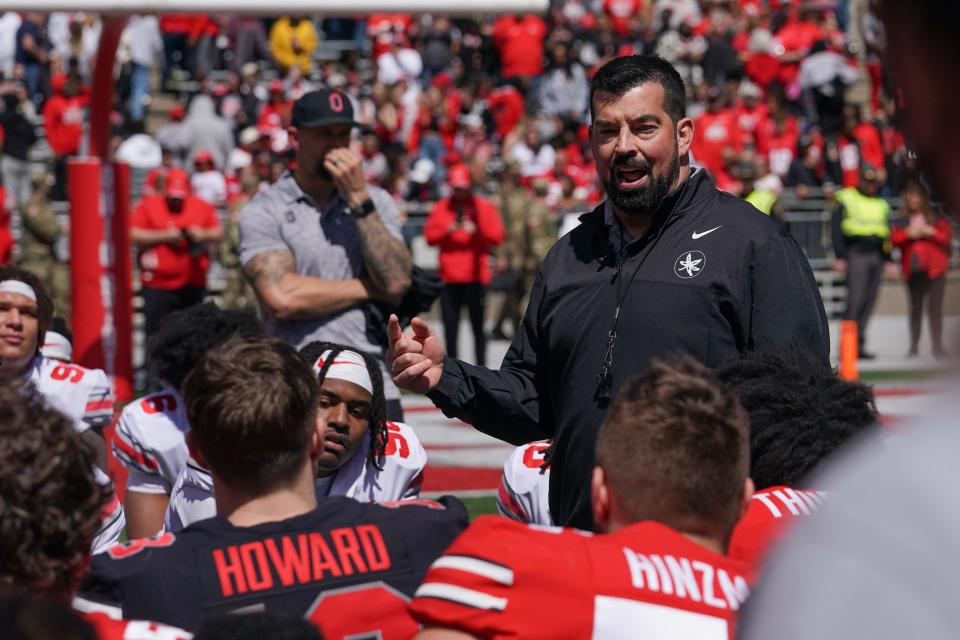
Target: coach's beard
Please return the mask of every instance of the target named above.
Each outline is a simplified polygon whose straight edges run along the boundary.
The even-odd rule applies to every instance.
[[[650,164],[638,157],[629,157],[614,160],[610,167],[610,173],[604,186],[609,197],[616,209],[626,215],[645,215],[656,211],[670,192],[670,188],[676,181],[679,175],[680,165],[676,146],[666,175],[662,178],[650,173]],[[617,180],[616,169],[621,166],[632,166],[642,170],[649,175],[650,179],[646,185],[631,189],[621,189]]]

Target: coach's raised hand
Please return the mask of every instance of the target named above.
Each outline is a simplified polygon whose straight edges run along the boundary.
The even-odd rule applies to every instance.
[[[404,334],[399,325],[397,316],[392,314],[388,321],[388,335],[389,345],[386,356],[388,365],[395,384],[401,388],[418,393],[426,393],[434,389],[439,382],[442,370],[445,351],[439,337],[433,329],[419,318],[414,318],[411,323],[412,334]]]

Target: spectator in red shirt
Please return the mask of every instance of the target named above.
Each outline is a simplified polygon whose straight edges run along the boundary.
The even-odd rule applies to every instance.
[[[0,184],[0,265],[8,264],[12,262],[13,243],[13,237],[10,230],[10,217],[5,205],[6,199],[6,193],[4,187]]]
[[[55,182],[50,192],[50,198],[55,201],[62,201],[66,199],[66,168],[67,158],[78,153],[83,132],[85,99],[79,95],[79,88],[74,80],[64,76],[56,76],[51,83],[53,94],[46,102],[43,109],[44,124],[48,142],[55,156]]]
[[[745,64],[744,70],[747,76],[765,91],[769,85],[777,79],[779,71],[779,61],[773,53],[772,33],[765,29],[758,28],[751,33],[748,47],[750,52]]]
[[[767,117],[768,111],[767,105],[761,101],[762,95],[762,89],[756,84],[747,80],[741,84],[739,91],[740,102],[734,107],[734,115],[742,144],[756,143],[756,133],[759,126]]]
[[[844,108],[844,120],[843,129],[832,144],[828,146],[827,161],[831,166],[835,181],[838,177],[844,187],[855,187],[859,182],[860,168],[864,165],[876,167],[880,174],[880,183],[886,181],[885,160],[882,142],[878,131],[873,125],[862,120],[860,107],[849,103]]]
[[[501,62],[501,78],[519,77],[528,78],[540,76],[543,72],[544,37],[547,30],[545,21],[535,15],[529,14],[521,18],[511,15],[506,15],[497,19],[493,28],[493,43],[500,56]]]
[[[942,340],[943,304],[952,238],[952,228],[948,219],[936,213],[930,203],[928,194],[919,182],[910,181],[903,192],[903,213],[900,220],[893,226],[891,237],[893,244],[901,249],[903,274],[907,283],[910,305],[910,346],[908,357],[917,356],[921,332],[924,300],[929,300],[929,318],[934,356],[940,358],[946,357]]]
[[[711,88],[708,110],[696,119],[692,146],[692,150],[696,161],[707,169],[711,174],[716,175],[724,169],[726,158],[736,153],[741,146],[733,111],[725,107],[724,98],[719,89]]]
[[[772,119],[768,120],[758,129],[756,139],[757,150],[766,160],[772,173],[784,178],[788,172],[797,152],[799,136],[799,127],[795,118],[781,110],[773,115]]]
[[[631,18],[640,14],[644,11],[644,0],[604,0],[603,5],[603,11],[609,18],[611,26],[618,36],[623,37],[628,36]]]
[[[171,312],[202,302],[205,293],[206,275],[210,262],[207,248],[220,242],[222,233],[214,208],[204,201],[190,194],[188,174],[178,169],[171,169],[166,176],[164,194],[144,197],[133,211],[131,219],[131,241],[140,250],[139,258],[146,325],[145,330],[148,337],[156,331],[164,317]]]
[[[451,196],[438,201],[429,215],[424,231],[424,236],[428,244],[439,247],[439,274],[445,285],[440,297],[447,353],[456,355],[459,324],[461,308],[466,304],[473,331],[477,365],[485,366],[486,339],[483,325],[486,288],[490,281],[490,249],[503,241],[505,233],[499,211],[491,202],[473,193],[470,172],[466,165],[459,164],[451,167],[448,173],[448,183],[453,191]]]
[[[514,129],[524,114],[524,100],[523,96],[514,84],[509,82],[494,89],[487,98],[487,105],[492,115],[495,124],[495,128],[501,140],[505,139]]]

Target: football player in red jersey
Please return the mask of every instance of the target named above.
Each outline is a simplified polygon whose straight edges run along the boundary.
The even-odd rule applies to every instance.
[[[374,636],[410,638],[418,629],[406,606],[430,564],[467,524],[465,507],[452,497],[438,502],[409,501],[379,505],[361,503],[345,497],[316,498],[315,465],[324,450],[324,434],[316,428],[319,390],[312,367],[288,344],[270,337],[237,336],[209,350],[183,382],[183,400],[191,428],[186,439],[195,459],[212,473],[218,516],[193,524],[177,534],[167,533],[121,545],[95,557],[82,592],[85,601],[119,604],[125,616],[155,619],[190,630],[196,629],[205,617],[241,610],[269,610],[303,615],[316,624],[325,638]]]
[[[716,372],[717,378],[738,397],[750,416],[751,428],[751,477],[755,485],[755,492],[746,513],[735,529],[731,541],[729,555],[758,568],[768,551],[794,521],[815,512],[827,495],[807,484],[810,474],[820,462],[857,437],[868,432],[877,425],[877,411],[872,390],[862,383],[842,380],[828,366],[798,350],[761,350],[748,353],[719,367]]]
[[[24,392],[20,382],[0,386],[0,493],[2,497],[0,537],[0,590],[37,596],[66,603],[73,597],[82,573],[90,558],[91,543],[100,525],[102,509],[111,502],[110,490],[99,482],[94,472],[92,450],[82,442],[68,418],[46,405],[40,396]],[[86,610],[84,617],[96,630],[100,640],[186,640],[189,636],[182,631],[147,622],[116,620],[93,610]]]
[[[700,365],[688,360],[670,364],[655,361],[647,375],[626,382],[599,432],[591,488],[593,517],[600,534],[568,529],[526,525],[501,517],[480,517],[431,567],[410,608],[415,618],[428,627],[417,636],[421,640],[518,637],[579,638],[731,638],[737,610],[746,599],[752,577],[747,565],[724,556],[732,529],[748,504],[753,485],[749,479],[748,418],[740,403]]]

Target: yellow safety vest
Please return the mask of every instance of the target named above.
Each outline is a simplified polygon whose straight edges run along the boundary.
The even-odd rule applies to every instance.
[[[851,237],[859,237],[872,236],[886,239],[890,237],[889,217],[890,213],[890,206],[882,197],[864,195],[852,186],[837,192],[836,199],[844,208],[844,215],[841,225],[841,229],[844,235]]]
[[[760,211],[769,216],[772,212],[774,205],[778,199],[778,195],[772,191],[766,190],[754,190],[744,199]]]

